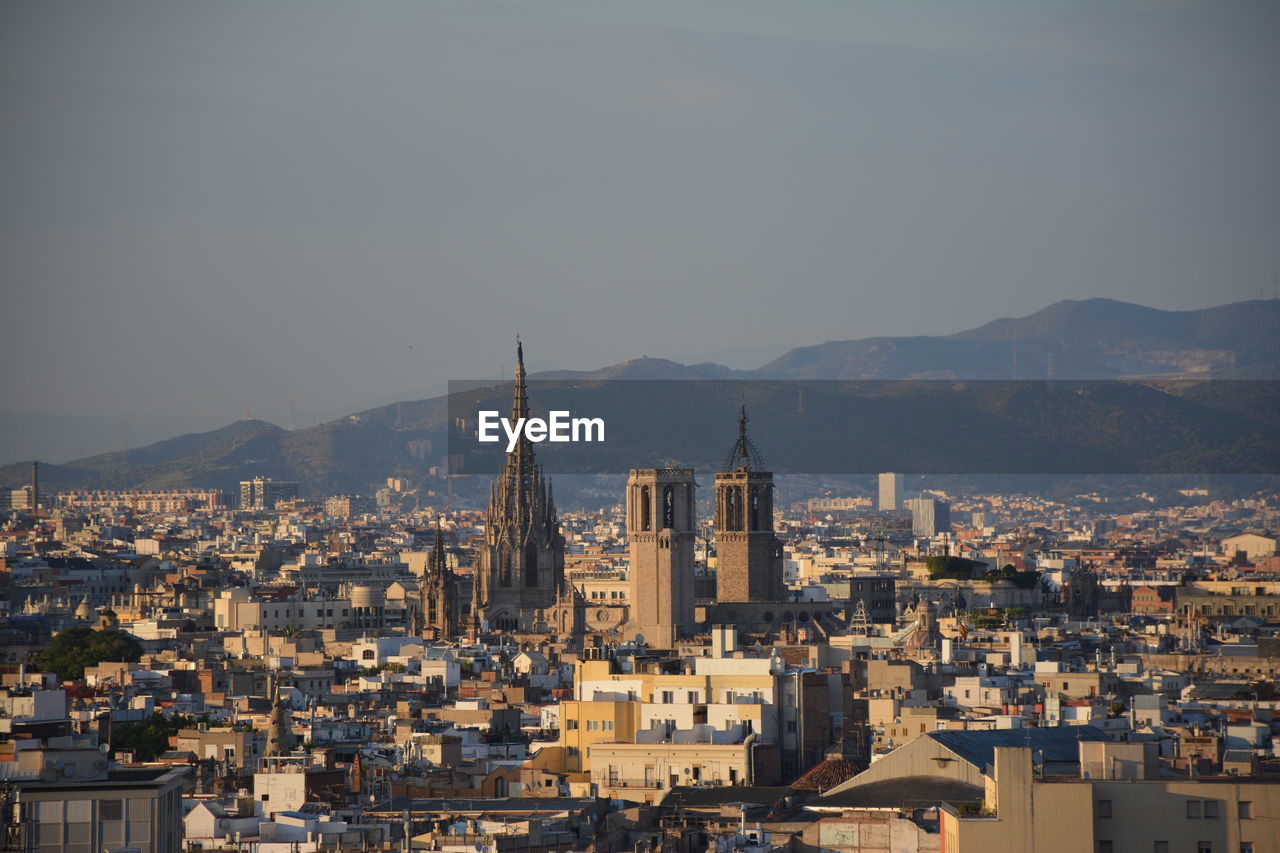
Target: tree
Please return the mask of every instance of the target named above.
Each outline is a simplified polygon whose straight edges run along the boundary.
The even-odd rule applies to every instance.
[[[973,577],[975,570],[986,565],[985,563],[954,556],[934,555],[926,558],[925,562],[930,578],[934,580],[947,579],[967,580]]]
[[[176,714],[168,717],[156,711],[148,718],[138,722],[114,726],[111,740],[112,752],[132,751],[138,761],[151,761],[170,748],[170,737],[177,734],[181,729],[196,728],[199,724],[212,722],[207,715],[191,716]]]
[[[142,657],[142,647],[136,638],[124,632],[116,630],[95,630],[85,627],[72,627],[56,634],[49,647],[38,654],[35,661],[42,671],[55,673],[64,681],[83,679],[85,667],[95,666],[103,661],[115,661],[136,662]]]

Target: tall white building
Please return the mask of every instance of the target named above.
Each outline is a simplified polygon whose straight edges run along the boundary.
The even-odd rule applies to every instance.
[[[878,511],[893,511],[901,508],[903,484],[903,475],[895,473],[880,473],[878,483]]]

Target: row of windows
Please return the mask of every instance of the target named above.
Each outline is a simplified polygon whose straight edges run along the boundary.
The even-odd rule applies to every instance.
[[[1276,609],[1274,605],[1269,604],[1264,607],[1252,605],[1245,605],[1239,608],[1240,614],[1235,613],[1237,608],[1233,605],[1227,604],[1216,607],[1216,615],[1275,615]],[[1200,615],[1215,615],[1213,606],[1206,604],[1201,604],[1200,609]]]
[[[1189,799],[1185,805],[1187,819],[1219,819],[1219,801],[1213,800],[1201,800]],[[1096,803],[1095,814],[1097,818],[1113,818],[1112,801],[1108,799],[1098,799]],[[1253,817],[1252,801],[1238,801],[1237,806],[1237,817],[1243,819],[1249,819]]]
[[[334,617],[334,609],[330,608],[326,609],[322,608],[316,608],[315,617]],[[286,618],[294,618],[294,614],[290,610],[286,609],[285,614]],[[305,609],[300,609],[297,618],[304,618],[306,615]],[[279,618],[282,612],[278,609],[275,609],[273,614],[274,618]],[[341,612],[341,616],[345,617],[348,616],[348,610],[344,608]]]

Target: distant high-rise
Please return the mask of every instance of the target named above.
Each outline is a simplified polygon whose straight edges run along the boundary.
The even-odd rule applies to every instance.
[[[298,496],[298,486],[297,482],[276,481],[268,477],[257,477],[240,483],[240,508],[246,510],[273,510],[280,501],[295,500]]]
[[[893,473],[880,473],[878,481],[878,511],[895,511],[901,508],[903,481],[903,474]]]
[[[783,547],[773,531],[773,474],[763,470],[760,456],[746,434],[747,415],[745,405],[739,416],[739,433],[720,473],[716,474],[714,484],[715,512],[717,594],[719,601],[783,601],[786,597],[783,575]]]
[[[694,474],[692,468],[632,469],[627,483],[627,527],[630,561],[628,634],[639,633],[654,648],[673,648],[677,639],[692,626],[694,617],[694,559],[696,518]]]
[[[931,537],[951,530],[950,505],[948,501],[936,498],[920,497],[907,502],[912,512],[912,532],[914,536]]]

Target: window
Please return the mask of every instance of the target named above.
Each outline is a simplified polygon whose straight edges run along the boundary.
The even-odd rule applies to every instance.
[[[669,704],[673,703],[673,691],[662,691],[662,704]]]
[[[587,731],[599,731],[599,721],[595,720],[587,720]]]
[[[106,821],[118,821],[123,819],[123,804],[121,800],[117,799],[99,801],[100,819]]]
[[[1154,842],[1153,849],[1153,853],[1169,853],[1169,843],[1165,840],[1158,840]]]
[[[1098,853],[1113,853],[1114,850],[1112,841],[1108,840],[1098,840],[1096,848]]]
[[[1112,818],[1112,801],[1108,799],[1101,799],[1096,802],[1095,816],[1098,818]]]
[[[1188,800],[1186,803],[1186,817],[1189,819],[1199,819],[1201,815],[1200,808],[1200,801],[1196,800]]]
[[[1206,800],[1203,804],[1203,814],[1205,819],[1214,819],[1218,818],[1218,801]]]
[[[1212,848],[1212,841],[1197,841],[1197,853],[1213,853]]]
[[[1240,853],[1254,853],[1254,846],[1252,842],[1241,842],[1240,847]]]
[[[1238,817],[1242,819],[1249,819],[1253,817],[1252,805],[1251,801],[1240,801],[1238,804]]]
[[[607,720],[602,722],[602,729],[605,731],[612,731],[614,728],[614,721],[610,720]]]
[[[576,731],[578,728],[578,721],[575,719],[570,719],[566,721],[566,730],[571,731]]]

